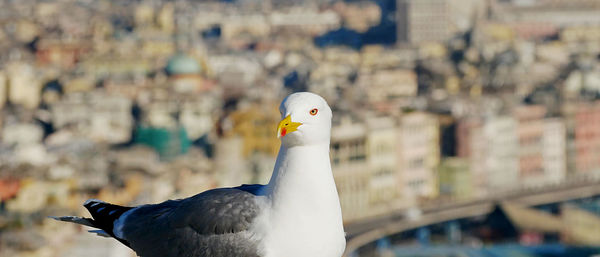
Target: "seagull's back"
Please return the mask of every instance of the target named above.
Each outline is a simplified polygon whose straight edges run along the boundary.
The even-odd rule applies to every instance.
[[[235,188],[222,188],[209,190],[189,198],[168,201],[158,204],[144,205],[129,209],[113,220],[112,227],[104,230],[113,230],[108,233],[123,242],[135,251],[139,256],[148,257],[227,257],[231,256],[250,257],[259,257],[258,241],[252,237],[253,233],[249,230],[261,209],[260,204],[264,197],[260,193],[261,185],[245,185]],[[112,212],[119,208],[128,208],[92,200],[84,205],[91,213],[95,220],[107,220]]]
[[[260,197],[239,188],[221,188],[207,191],[190,198],[176,201],[169,201],[156,205],[146,205],[134,210],[125,218],[122,232],[124,237],[141,256],[156,257],[172,256],[187,257],[203,256],[212,257],[240,256],[247,257],[258,256],[257,249],[257,242],[251,239],[251,234],[248,230],[260,209],[256,197]],[[137,222],[126,222],[131,219]]]

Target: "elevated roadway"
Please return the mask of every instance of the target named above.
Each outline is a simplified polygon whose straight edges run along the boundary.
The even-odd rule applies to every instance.
[[[418,208],[418,215],[406,215],[410,210],[395,211],[383,216],[375,217],[351,223],[346,225],[347,238],[348,238],[345,256],[363,246],[380,238],[400,233],[408,230],[453,220],[474,217],[489,214],[498,203],[505,202],[516,203],[525,206],[535,206],[593,197],[600,195],[600,179],[590,177],[569,180],[559,184],[537,188],[526,188],[512,191],[498,192],[491,196],[483,198],[465,201],[447,201],[438,200],[427,202]]]

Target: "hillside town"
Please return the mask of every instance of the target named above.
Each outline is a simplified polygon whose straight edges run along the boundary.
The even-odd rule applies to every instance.
[[[529,188],[541,188],[571,180],[600,179],[600,0],[377,0],[308,0],[304,1],[244,0],[230,1],[0,0],[0,256],[132,256],[126,247],[87,234],[83,227],[61,224],[45,217],[55,215],[88,215],[81,205],[89,197],[124,205],[137,205],[190,196],[211,188],[268,182],[280,143],[275,130],[281,117],[277,107],[286,94],[308,90],[325,97],[334,111],[330,156],[346,223],[401,210],[409,210],[432,201],[458,201]],[[600,245],[600,235],[590,241]]]

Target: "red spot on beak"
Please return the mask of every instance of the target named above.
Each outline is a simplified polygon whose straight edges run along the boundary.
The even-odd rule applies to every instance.
[[[282,128],[281,131],[281,137],[284,137],[287,133],[287,132],[286,128]]]

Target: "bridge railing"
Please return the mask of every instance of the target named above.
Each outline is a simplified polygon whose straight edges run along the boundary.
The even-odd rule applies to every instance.
[[[594,195],[600,195],[600,176],[593,174],[572,176],[563,182],[537,187],[522,187],[498,191],[483,197],[462,200],[434,199],[425,201],[413,208],[397,210],[382,216],[374,217],[356,222],[347,225],[348,238],[347,251],[352,251],[366,244],[384,236],[398,233],[404,230],[454,219],[464,218],[487,213],[495,204],[505,201],[518,201],[524,198],[533,197],[533,201],[525,201],[529,204],[534,205],[547,202],[568,200],[574,198],[588,197]],[[412,219],[405,214],[416,208],[419,212],[418,217]],[[555,197],[560,193],[564,197]],[[541,195],[545,198],[536,197]]]
[[[596,184],[600,182],[600,173],[590,173],[588,174],[579,174],[570,176],[559,183],[554,183],[542,184],[535,186],[519,186],[508,188],[497,189],[485,195],[474,196],[470,198],[457,199],[457,198],[443,196],[435,198],[422,200],[416,207],[421,209],[424,212],[430,209],[437,209],[442,208],[445,206],[454,206],[464,204],[469,204],[481,201],[497,200],[496,201],[506,200],[523,195],[544,192],[549,192],[561,189],[588,185],[592,184]]]

